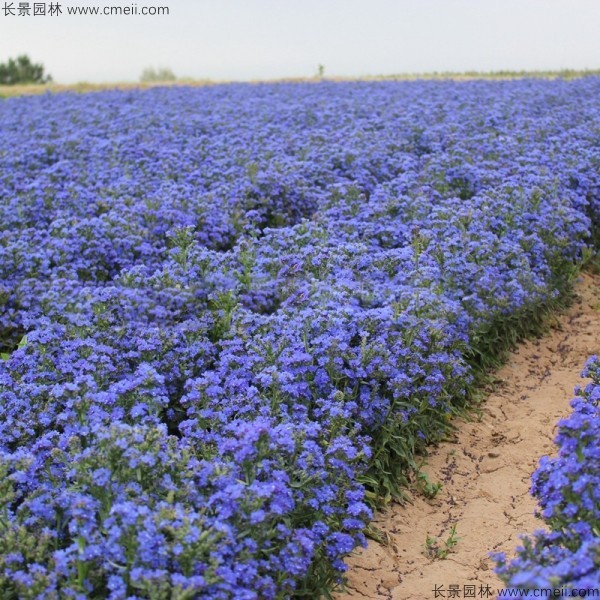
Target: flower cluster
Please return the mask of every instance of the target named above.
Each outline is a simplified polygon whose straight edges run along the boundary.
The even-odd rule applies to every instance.
[[[275,599],[317,596],[337,583],[344,569],[343,558],[360,543],[374,503],[397,494],[416,465],[415,454],[448,432],[451,416],[466,408],[479,373],[518,338],[537,328],[545,312],[565,301],[579,263],[600,229],[600,80],[568,81],[233,85],[39,96],[0,102],[0,464],[0,590],[3,598]]]
[[[598,589],[600,585],[600,361],[596,355],[587,361],[582,376],[593,379],[584,389],[576,389],[577,396],[570,402],[573,410],[569,417],[559,422],[559,433],[556,440],[559,451],[556,458],[543,457],[533,477],[532,494],[539,500],[539,514],[549,526],[549,531],[541,530],[523,539],[524,545],[517,549],[517,557],[509,562],[503,554],[496,556],[499,574],[509,588],[522,589],[554,588],[577,589]]]

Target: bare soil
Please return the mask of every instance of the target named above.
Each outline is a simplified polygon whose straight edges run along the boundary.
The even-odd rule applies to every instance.
[[[536,504],[529,492],[532,474],[541,456],[555,453],[553,443],[558,420],[568,415],[574,387],[585,382],[579,377],[584,364],[590,355],[600,353],[600,277],[586,273],[579,279],[577,300],[564,315],[559,316],[547,336],[523,343],[510,357],[506,365],[497,373],[498,383],[481,408],[481,415],[470,422],[458,422],[455,441],[442,443],[431,451],[424,469],[432,483],[441,482],[443,486],[434,499],[429,500],[415,493],[405,505],[395,504],[377,516],[374,523],[389,541],[384,545],[371,541],[367,549],[357,550],[348,560],[348,591],[335,595],[336,600],[355,600],[359,598],[405,600],[450,597],[465,598],[465,586],[490,587],[495,597],[502,584],[493,571],[494,564],[488,556],[490,551],[502,551],[512,556],[521,535],[544,527],[543,522],[534,516]],[[453,525],[459,540],[444,558],[439,557],[448,549],[444,542],[450,537]],[[434,594],[435,586],[444,590],[444,596]],[[450,592],[451,586],[459,590],[458,595]]]

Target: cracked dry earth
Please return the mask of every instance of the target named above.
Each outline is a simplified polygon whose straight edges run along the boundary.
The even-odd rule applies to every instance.
[[[424,469],[431,482],[441,482],[443,487],[432,501],[414,493],[407,504],[393,506],[376,517],[374,523],[390,542],[384,546],[371,540],[367,549],[360,549],[348,558],[348,589],[335,595],[335,600],[379,599],[404,600],[435,598],[434,587],[443,585],[445,597],[453,597],[448,588],[455,584],[462,599],[465,586],[490,586],[494,596],[503,585],[493,572],[493,563],[488,556],[489,551],[503,551],[512,556],[522,534],[542,528],[544,523],[534,516],[535,501],[529,494],[530,478],[541,456],[553,453],[557,420],[569,415],[574,386],[584,383],[579,375],[587,358],[600,352],[600,276],[584,273],[577,287],[578,296],[571,308],[557,319],[548,335],[522,343],[496,375],[498,380],[494,391],[482,405],[480,418],[473,416],[473,422],[458,422],[455,440],[442,443],[432,449]],[[431,557],[426,551],[426,537],[435,538],[443,549],[454,525],[459,541],[444,559]]]

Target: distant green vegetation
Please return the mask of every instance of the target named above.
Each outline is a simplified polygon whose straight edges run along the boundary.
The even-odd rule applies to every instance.
[[[385,76],[366,77],[366,79],[432,79],[519,79],[524,78],[575,79],[587,76],[596,76],[600,75],[600,69],[586,69],[582,70],[570,69],[563,69],[559,70],[534,70],[530,71],[524,70],[518,71],[504,70],[484,72],[476,71],[454,72],[432,72],[416,74],[402,74]]]
[[[48,83],[52,81],[52,76],[45,74],[44,65],[33,63],[27,55],[20,55],[15,59],[11,58],[5,63],[0,63],[0,85],[40,84]]]
[[[140,78],[140,82],[145,83],[175,82],[177,78],[171,69],[167,68],[163,68],[155,69],[150,67],[145,69],[144,70]]]

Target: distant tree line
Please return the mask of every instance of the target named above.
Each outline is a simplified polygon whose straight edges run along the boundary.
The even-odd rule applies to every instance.
[[[175,75],[171,69],[167,68],[160,68],[156,69],[152,67],[144,69],[139,80],[143,83],[164,82],[173,82],[177,79]]]
[[[15,59],[11,58],[5,63],[0,63],[0,85],[32,84],[37,83],[47,83],[52,81],[52,77],[46,73],[43,64],[34,64],[27,55],[20,55]]]

